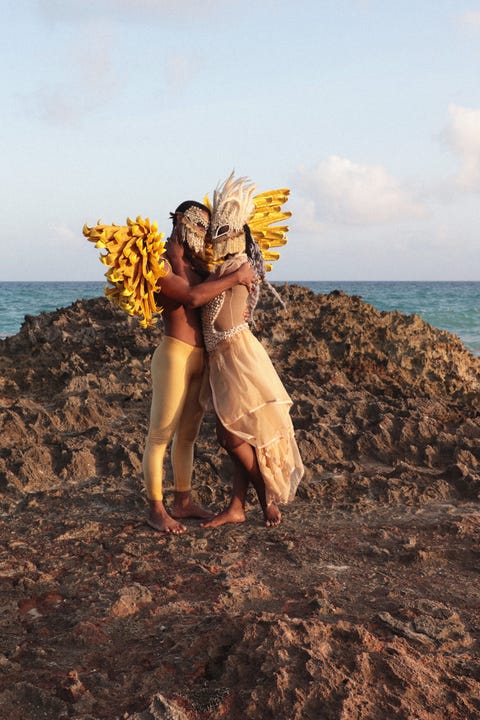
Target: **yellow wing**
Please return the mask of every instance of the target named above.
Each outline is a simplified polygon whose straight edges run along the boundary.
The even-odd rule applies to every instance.
[[[287,201],[291,190],[284,188],[264,192],[254,196],[255,211],[248,223],[252,236],[261,249],[267,271],[272,269],[272,261],[279,260],[279,253],[270,249],[283,246],[287,243],[288,226],[275,224],[291,217],[291,211],[282,211],[282,207]]]
[[[129,314],[141,318],[140,323],[143,327],[148,327],[156,322],[154,315],[163,309],[156,306],[154,294],[160,291],[159,279],[168,274],[169,268],[161,258],[165,248],[163,240],[164,234],[159,232],[156,222],[151,223],[149,218],[144,219],[139,216],[134,222],[128,217],[124,226],[99,224],[91,227],[84,225],[83,234],[101,250],[106,250],[105,254],[100,253],[100,261],[109,267],[105,275],[110,284],[105,287],[105,295],[113,302]]]

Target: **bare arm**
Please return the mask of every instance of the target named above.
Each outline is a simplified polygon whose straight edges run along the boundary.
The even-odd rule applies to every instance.
[[[179,237],[179,227],[177,223],[177,226],[173,228],[171,236],[167,239],[165,248],[166,250],[168,260],[172,269],[175,274],[187,280],[188,282],[188,276],[186,270],[188,263],[185,257],[185,250],[180,238]]]
[[[167,255],[172,271],[166,277],[161,280],[161,291],[164,295],[188,308],[198,308],[226,290],[238,284],[244,284],[249,290],[255,278],[255,274],[249,263],[245,263],[236,270],[219,278],[210,275],[205,283],[190,284],[186,270],[185,251],[183,245],[179,239],[178,225],[173,231],[166,245]]]
[[[223,292],[238,284],[244,284],[249,290],[254,278],[254,272],[250,264],[246,262],[237,270],[227,275],[192,286],[184,278],[180,277],[171,271],[164,277],[160,279],[161,287],[161,293],[167,297],[183,305],[188,308],[196,308],[205,304],[209,301]]]

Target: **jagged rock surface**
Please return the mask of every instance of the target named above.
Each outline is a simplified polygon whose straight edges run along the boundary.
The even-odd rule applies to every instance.
[[[103,299],[78,302],[66,309],[26,319],[19,334],[0,342],[0,508],[1,512],[0,715],[14,720],[35,718],[211,719],[465,720],[480,717],[479,613],[478,604],[480,513],[480,364],[453,335],[433,329],[416,316],[379,312],[359,299],[339,292],[319,297],[303,287],[280,286],[286,312],[265,297],[258,311],[255,332],[265,346],[294,401],[292,415],[307,473],[294,503],[286,508],[281,526],[266,530],[252,495],[246,524],[206,532],[193,520],[182,537],[155,535],[146,525],[141,460],[150,400],[149,360],[162,334],[161,327],[146,332]],[[230,468],[225,454],[216,446],[213,417],[207,414],[197,443],[194,486],[201,502],[219,508],[228,499]]]

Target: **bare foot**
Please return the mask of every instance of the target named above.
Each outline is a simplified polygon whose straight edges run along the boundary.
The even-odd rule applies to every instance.
[[[208,520],[213,517],[213,513],[209,510],[205,510],[201,505],[198,505],[190,500],[180,503],[176,501],[174,502],[171,511],[172,517],[177,518],[195,517],[204,520]]]
[[[264,515],[267,527],[272,527],[277,526],[280,524],[282,516],[280,510],[277,505],[273,502],[269,503],[264,511]]]
[[[236,509],[229,507],[213,517],[212,519],[205,523],[201,523],[201,526],[207,528],[214,528],[225,524],[234,523],[244,523],[246,518],[242,508]]]
[[[162,501],[150,501],[149,506],[149,512],[147,520],[147,524],[154,529],[160,532],[176,534],[181,534],[185,532],[187,528],[169,515],[166,511]]]
[[[158,531],[168,533],[176,534],[180,534],[184,533],[187,529],[186,527],[169,516],[167,519],[163,518],[155,519],[151,518],[147,518],[147,524],[152,528]]]

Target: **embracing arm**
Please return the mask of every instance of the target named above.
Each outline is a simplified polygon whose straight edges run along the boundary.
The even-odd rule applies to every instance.
[[[185,249],[179,237],[179,230],[178,225],[173,228],[171,236],[167,240],[165,247],[166,251],[166,257],[174,274],[188,281],[188,276],[186,270],[188,263],[185,257]]]
[[[245,262],[235,271],[218,278],[213,275],[208,276],[207,281],[196,284],[190,284],[186,270],[187,265],[185,257],[185,249],[179,237],[179,230],[176,226],[166,244],[166,259],[171,270],[166,276],[161,279],[161,293],[167,297],[189,308],[197,308],[205,304],[220,294],[238,284],[244,284],[249,290],[255,279],[255,274],[250,264]]]
[[[191,286],[186,279],[177,275],[171,271],[166,276],[161,279],[161,293],[167,297],[189,308],[197,308],[205,304],[223,292],[238,284],[244,284],[249,290],[254,278],[255,274],[249,263],[245,262],[238,270],[217,279],[210,279],[206,282]]]

